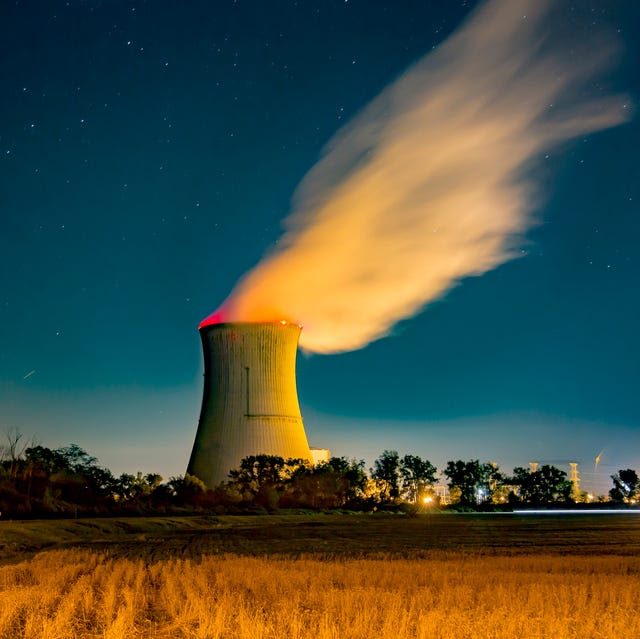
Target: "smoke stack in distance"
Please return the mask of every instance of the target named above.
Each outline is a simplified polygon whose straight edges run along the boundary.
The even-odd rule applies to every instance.
[[[295,373],[296,353],[301,330],[298,325],[285,322],[253,323],[242,322],[202,324],[200,328],[205,364],[203,402],[196,436],[187,471],[201,479],[207,486],[213,486],[228,479],[228,472],[237,467],[243,458],[251,455],[266,454],[312,461],[298,402]]]

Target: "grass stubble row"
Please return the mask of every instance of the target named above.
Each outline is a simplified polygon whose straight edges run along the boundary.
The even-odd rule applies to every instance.
[[[26,562],[0,567],[0,638],[56,639],[94,637],[113,639],[141,637],[246,639],[299,638],[335,639],[416,637],[421,638],[599,638],[640,637],[640,617],[637,611],[637,594],[640,590],[640,558],[620,556],[531,556],[491,557],[456,555],[398,559],[391,556],[359,559],[205,556],[200,559],[170,559],[153,562],[110,557],[106,552],[73,549],[42,552]]]

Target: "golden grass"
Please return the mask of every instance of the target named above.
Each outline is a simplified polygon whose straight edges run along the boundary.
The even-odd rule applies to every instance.
[[[204,556],[201,560],[170,559],[153,562],[109,557],[107,553],[75,549],[44,552],[30,560],[0,568],[0,638],[57,639],[95,637],[114,639],[141,637],[224,639],[316,638],[321,639],[399,638],[566,639],[577,638],[602,639],[640,636],[640,616],[637,612],[637,594],[640,589],[640,559],[634,557],[578,556],[542,556],[488,557],[451,554],[409,559],[380,556],[368,559],[278,558],[226,556]]]

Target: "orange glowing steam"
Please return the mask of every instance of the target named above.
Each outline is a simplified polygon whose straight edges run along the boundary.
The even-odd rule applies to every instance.
[[[627,117],[624,96],[585,97],[585,92],[607,69],[614,51],[610,41],[573,42],[561,17],[552,15],[558,5],[547,0],[496,0],[483,5],[458,31],[389,86],[329,142],[322,157],[298,186],[280,246],[243,278],[217,312],[224,321],[290,321],[304,324],[300,345],[308,351],[327,353],[358,349],[388,333],[396,322],[417,312],[466,277],[480,275],[515,257],[524,232],[533,224],[532,211],[540,199],[530,167],[543,158],[544,152],[568,139],[622,123]]]

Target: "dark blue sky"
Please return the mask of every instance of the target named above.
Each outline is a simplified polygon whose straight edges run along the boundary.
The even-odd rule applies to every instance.
[[[71,1],[43,0],[0,4],[0,181],[0,428],[15,427],[47,446],[78,442],[116,472],[157,471],[166,477],[184,472],[199,413],[202,365],[197,323],[221,303],[240,276],[254,266],[279,237],[293,191],[333,133],[410,64],[443,40],[472,8],[474,2],[173,2]],[[463,283],[419,315],[398,325],[392,335],[356,352],[329,356],[299,356],[298,388],[310,444],[370,461],[385,448],[418,453],[441,465],[449,459],[478,457],[499,461],[507,470],[530,460],[581,461],[585,487],[607,485],[606,475],[621,467],[640,468],[639,205],[640,124],[637,117],[625,125],[582,138],[551,153],[540,174],[545,196],[536,214],[541,224],[526,235],[525,256]],[[623,54],[607,85],[638,100],[640,92],[640,4],[628,1],[578,2],[572,12],[587,34],[617,30]],[[592,474],[594,457],[603,449],[600,477]]]

